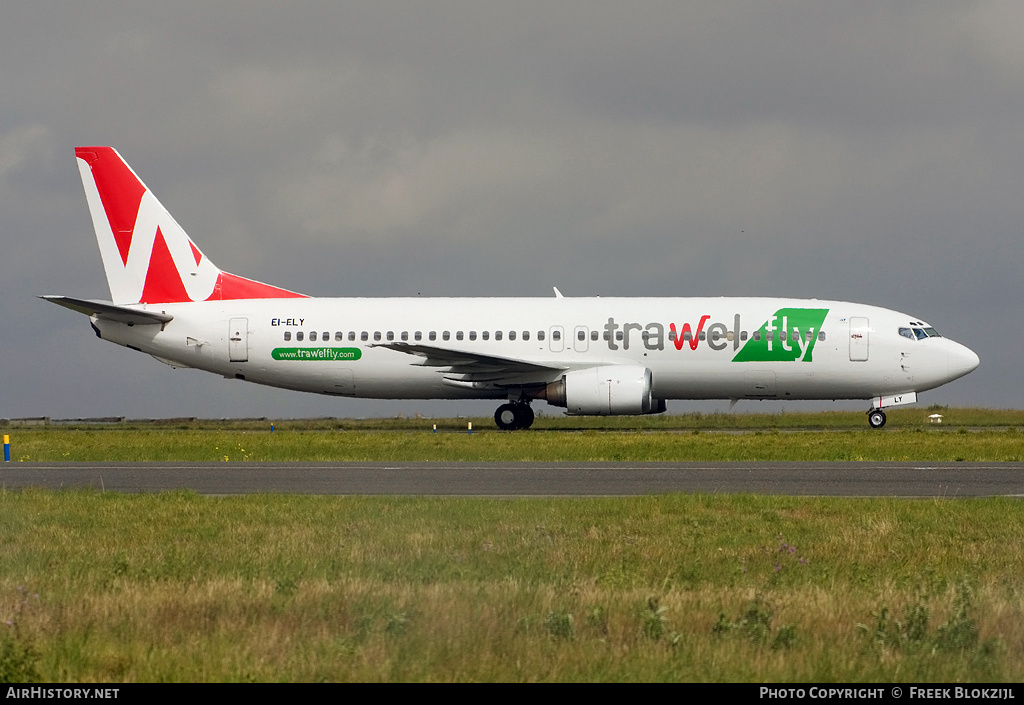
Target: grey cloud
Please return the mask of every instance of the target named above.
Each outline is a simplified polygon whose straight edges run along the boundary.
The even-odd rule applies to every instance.
[[[1019,406],[1022,389],[1013,354],[1024,345],[1015,310],[1022,298],[1024,145],[1024,52],[1017,36],[1024,11],[1012,3],[585,2],[516,3],[179,2],[7,3],[0,26],[0,174],[0,311],[7,383],[0,392],[0,416],[50,414],[232,415],[238,407],[275,415],[390,413],[463,408],[445,404],[344,402],[211,380],[96,341],[82,319],[32,298],[43,292],[105,297],[105,284],[71,150],[77,144],[113,143],[216,263],[248,276],[319,295],[548,295],[552,283],[575,295],[786,295],[859,300],[915,313],[980,352],[981,369],[923,401]],[[152,376],[144,386],[123,376]]]

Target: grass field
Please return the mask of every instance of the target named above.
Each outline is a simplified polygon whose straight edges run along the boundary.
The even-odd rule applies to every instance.
[[[75,681],[555,680],[866,681],[1020,681],[1024,675],[1024,590],[1020,541],[1024,504],[1010,499],[918,501],[683,495],[613,499],[479,499],[264,496],[214,498],[179,492],[149,495],[29,491],[0,493],[0,673],[14,680]]]
[[[1020,682],[1024,677],[1024,564],[1021,547],[1024,506],[1018,499],[904,500],[691,495],[573,499],[501,499],[284,496],[205,497],[186,492],[142,494],[0,490],[0,681],[743,681]],[[596,428],[590,419],[538,419],[538,432],[503,433],[487,429],[465,434],[465,421],[422,420],[278,422],[272,434],[268,422],[185,421],[33,429],[9,428],[16,460],[555,460],[855,459],[1008,461],[1024,455],[1024,413],[945,409],[947,426],[929,427],[920,408],[913,416],[893,413],[884,431],[864,430],[864,414],[758,417],[725,415],[620,419]]]
[[[10,429],[13,461],[593,461],[840,460],[901,461],[1020,461],[1024,456],[1024,412],[944,408],[945,422],[941,427],[929,424],[924,410],[893,410],[885,430],[869,430],[863,413],[844,412],[809,414],[748,415],[716,414],[602,419],[541,416],[531,432],[498,432],[489,419],[472,419],[474,432],[467,434],[467,419],[406,419],[283,421],[190,421]]]
[[[659,431],[704,430],[764,430],[775,429],[804,430],[837,429],[860,430],[866,428],[866,414],[860,411],[794,411],[775,413],[695,413],[600,417],[570,417],[557,412],[552,414],[549,407],[539,406],[532,430],[610,430]],[[272,423],[279,429],[310,430],[424,431],[436,424],[440,430],[456,431],[465,430],[467,421],[472,421],[476,430],[496,430],[490,417],[431,418],[398,416],[389,418],[250,419],[127,419],[118,423],[91,423],[86,420],[53,421],[53,427],[80,428],[121,428],[131,430],[148,428],[204,430],[267,430]],[[942,427],[1024,427],[1024,410],[946,407],[934,405],[927,407],[898,407],[886,409],[889,420],[887,428],[937,428],[928,417],[933,414],[943,415]],[[17,423],[0,418],[0,426],[14,428]]]

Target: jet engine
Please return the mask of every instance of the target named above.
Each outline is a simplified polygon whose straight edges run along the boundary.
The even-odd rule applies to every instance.
[[[567,415],[635,415],[664,412],[666,407],[664,400],[652,400],[652,373],[648,368],[628,365],[609,365],[568,372],[558,380],[547,385],[544,398],[552,405],[567,408]]]

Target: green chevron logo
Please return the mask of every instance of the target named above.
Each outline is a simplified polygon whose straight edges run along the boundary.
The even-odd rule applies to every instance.
[[[784,308],[779,310],[762,325],[760,329],[754,332],[734,358],[732,362],[785,362],[798,361],[811,362],[814,345],[829,309]]]

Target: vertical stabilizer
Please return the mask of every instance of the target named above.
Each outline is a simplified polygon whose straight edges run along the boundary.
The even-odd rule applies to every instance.
[[[204,255],[113,147],[77,147],[76,156],[113,302],[118,304],[137,303],[162,303],[233,299],[298,297],[302,295],[223,272]]]

